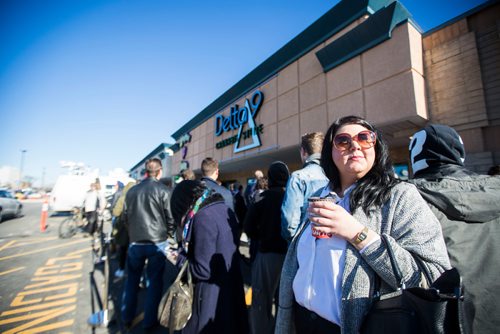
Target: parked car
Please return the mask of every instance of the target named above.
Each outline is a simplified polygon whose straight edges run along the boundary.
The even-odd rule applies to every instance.
[[[25,194],[20,190],[16,190],[18,191],[15,191],[14,196],[16,199],[21,200],[26,198]]]
[[[23,209],[22,203],[18,200],[7,190],[0,190],[0,223],[5,217],[9,216],[14,217],[18,217],[22,215],[22,207]]]

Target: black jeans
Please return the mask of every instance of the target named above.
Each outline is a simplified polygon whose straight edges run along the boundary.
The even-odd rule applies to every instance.
[[[94,234],[97,228],[97,221],[98,215],[97,211],[91,211],[89,212],[85,212],[85,215],[87,220],[87,224],[85,228],[86,232],[87,232],[90,234]]]
[[[296,328],[296,333],[301,334],[341,334],[340,326],[325,319],[321,317],[315,313],[303,307],[297,303],[295,303],[295,318],[294,320]]]

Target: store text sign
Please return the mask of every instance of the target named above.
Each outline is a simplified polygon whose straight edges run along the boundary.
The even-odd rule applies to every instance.
[[[182,160],[179,167],[179,170],[188,169],[189,167],[189,163],[186,159],[187,154],[188,152],[188,148],[187,143],[191,142],[192,137],[190,133],[185,133],[182,137],[181,136],[177,142],[182,152]]]
[[[225,139],[216,143],[216,148],[219,149],[234,143],[234,152],[236,153],[260,146],[261,144],[259,135],[263,130],[263,125],[256,126],[255,122],[255,118],[263,103],[264,94],[260,91],[256,91],[251,98],[245,100],[245,105],[240,108],[237,104],[231,107],[230,114],[226,117],[223,115],[217,115],[215,119],[215,135],[219,136],[225,132],[233,130],[238,130],[238,134],[234,136]],[[244,146],[240,146],[241,140],[244,140],[248,138],[252,138],[252,143]],[[244,131],[245,125],[247,125],[245,130]]]

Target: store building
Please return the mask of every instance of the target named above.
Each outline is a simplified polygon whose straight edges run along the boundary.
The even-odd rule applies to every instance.
[[[466,165],[477,172],[486,172],[491,165],[500,163],[500,2],[490,1],[424,34],[410,14],[400,2],[387,0],[343,0],[228,90],[172,135],[175,140],[172,168],[174,174],[187,167],[199,173],[201,162],[205,157],[212,157],[220,161],[220,179],[224,182],[245,182],[256,169],[266,170],[273,160],[283,160],[293,170],[300,168],[299,143],[301,134],[314,131],[325,131],[336,118],[348,115],[360,115],[376,125],[384,134],[389,143],[393,160],[403,170],[408,164],[409,136],[429,122],[443,123],[454,127],[462,136],[467,152]]]
[[[163,169],[162,172],[163,177],[168,178],[172,177],[172,157],[174,152],[171,148],[172,144],[162,143],[152,151],[148,154],[139,162],[135,166],[130,169],[129,173],[130,177],[136,180],[140,180],[144,178],[146,173],[145,164],[146,161],[153,158],[161,159]]]

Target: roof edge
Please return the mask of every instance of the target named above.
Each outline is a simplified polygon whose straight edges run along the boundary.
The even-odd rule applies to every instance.
[[[145,163],[146,161],[160,152],[164,151],[166,149],[171,149],[171,147],[175,144],[161,143],[160,145],[153,150],[147,155],[138,163],[131,168],[130,171],[134,170],[135,169]]]
[[[281,70],[350,24],[363,15],[375,12],[393,2],[395,0],[342,0],[293,39],[282,47],[224,93],[215,100],[179,129],[171,135],[176,141],[183,135],[202,123],[245,94],[278,73]]]

